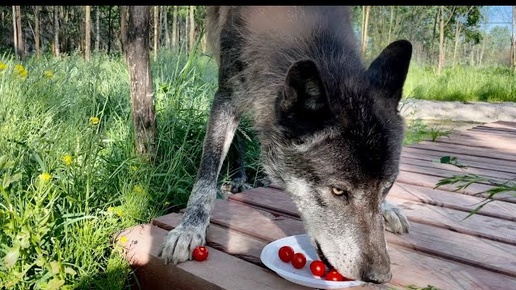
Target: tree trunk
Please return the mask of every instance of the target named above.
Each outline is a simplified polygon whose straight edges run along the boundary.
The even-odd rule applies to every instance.
[[[194,18],[195,12],[195,6],[190,6],[190,28],[189,35],[190,49],[195,49],[194,44],[195,46],[195,16]]]
[[[362,42],[361,51],[362,57],[365,57],[366,50],[367,46],[368,28],[369,16],[370,10],[370,6],[364,6],[364,13],[362,27]]]
[[[479,56],[478,61],[478,66],[482,66],[483,58],[485,51],[486,36],[482,38],[482,43]]]
[[[59,14],[58,16],[59,10],[59,6],[54,6],[54,54],[57,58],[58,57],[60,56],[60,52],[59,45],[60,45],[59,40]]]
[[[158,45],[159,37],[158,33],[159,34],[158,30],[159,26],[159,6],[154,6],[154,10],[153,8],[154,13],[153,17],[154,27],[154,53],[153,51],[154,61],[158,60],[157,59]]]
[[[95,50],[97,52],[99,52],[100,46],[100,6],[97,6],[96,11],[96,31]]]
[[[393,28],[394,12],[394,6],[391,6],[390,9],[390,14],[389,27],[387,43],[390,43],[391,41],[392,32]]]
[[[112,12],[112,6],[109,6],[108,13],[108,49],[107,53],[109,56],[111,52],[112,34],[112,16],[111,18]]]
[[[184,32],[181,36],[180,34],[180,43],[185,46],[185,51],[188,51],[189,49],[187,37],[189,34],[189,12],[189,6],[186,6],[187,12],[185,18],[184,25],[185,27]]]
[[[34,18],[35,16],[35,44],[36,56],[39,60],[41,52],[40,49],[40,9],[42,9],[38,6],[35,6],[34,9],[34,14],[35,12]]]
[[[512,27],[512,33],[511,44],[510,55],[511,67],[516,73],[516,6],[513,6],[513,10]]]
[[[444,16],[444,6],[440,6],[439,11],[440,9],[439,34],[439,53],[437,69],[437,75],[440,75],[444,64],[444,57],[445,53],[444,49],[444,21],[445,23]]]
[[[13,18],[16,20],[12,23],[14,24],[15,43],[15,48],[16,54],[19,59],[23,59],[25,55],[25,51],[24,46],[22,29],[21,24],[21,7],[19,6],[13,6]]]
[[[121,37],[121,44],[122,52],[127,63],[127,34],[128,36],[127,29],[127,24],[128,6],[120,6],[120,13],[121,21],[120,25]]]
[[[433,65],[435,58],[434,45],[436,37],[437,29],[437,23],[439,19],[439,16],[440,10],[437,6],[436,13],[434,20],[433,30],[431,42],[430,51],[430,61],[432,64]]]
[[[68,24],[69,24],[69,16],[68,9],[73,8],[70,6],[71,7],[65,6],[60,6],[60,14],[61,19],[63,19],[62,25],[60,27],[64,35],[68,35],[68,31],[70,28]],[[61,41],[61,49],[60,47],[61,52],[65,52],[65,53],[70,51],[70,44],[71,40],[70,37],[63,37]],[[81,31],[80,28],[79,31]]]
[[[164,22],[163,27],[164,25],[165,35],[165,45],[166,49],[170,49],[171,45],[171,40],[169,28],[168,23],[168,7],[170,6],[162,6],[162,13]]]
[[[178,29],[177,24],[178,19],[177,15],[178,13],[178,8],[177,6],[173,6],[173,11],[172,30],[172,46],[174,49],[177,45],[177,33]]]
[[[457,66],[456,65],[456,58],[458,46],[459,42],[461,25],[459,21],[457,21],[456,26],[455,37],[453,55],[453,67]]]
[[[149,154],[151,159],[155,152],[156,123],[152,89],[152,79],[150,67],[149,48],[150,10],[150,6],[129,6],[129,17],[127,33],[126,37],[124,37],[127,42],[125,46],[127,53],[127,58],[129,69],[131,85],[130,89],[131,95],[132,118],[134,127],[136,151],[140,154]]]
[[[207,51],[207,44],[206,33],[203,33],[203,35],[201,41],[202,49],[202,53],[206,53]]]
[[[380,52],[385,45],[384,39],[385,31],[385,24],[383,11],[384,7],[380,6],[378,6],[374,8],[377,10],[377,14],[376,18],[374,13],[372,13],[373,16],[376,21],[373,21],[373,23],[376,23],[376,29],[370,30],[374,33],[377,33],[378,35],[377,41],[372,41],[376,43],[378,47],[378,50],[372,49],[371,50],[373,54],[376,54]],[[371,39],[376,39],[376,37],[372,35]]]
[[[13,32],[13,36],[15,57],[18,58],[19,58],[19,51],[18,46],[19,48],[18,39],[17,27],[16,16],[16,6],[12,6],[12,14]]]
[[[88,61],[90,60],[90,56],[91,38],[91,17],[90,19],[91,11],[91,6],[85,6],[85,42],[84,47],[85,45],[84,53],[85,51],[85,60]]]

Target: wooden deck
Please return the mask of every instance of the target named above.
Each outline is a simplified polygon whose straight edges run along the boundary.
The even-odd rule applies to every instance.
[[[496,122],[455,133],[448,138],[442,137],[436,142],[422,142],[404,147],[398,179],[387,199],[401,207],[411,222],[411,233],[399,236],[387,232],[387,238],[394,279],[387,285],[368,285],[362,288],[372,289],[385,288],[405,289],[410,285],[424,287],[431,285],[440,289],[516,289],[516,193],[502,193],[494,197],[495,201],[488,204],[476,214],[465,220],[468,213],[484,200],[482,192],[491,187],[487,184],[474,184],[461,191],[453,192],[454,186],[446,186],[434,190],[435,185],[440,179],[458,174],[471,173],[499,180],[516,180],[516,123]],[[142,289],[308,289],[284,280],[263,266],[259,258],[262,248],[268,243],[279,238],[305,232],[297,210],[287,194],[275,188],[259,188],[231,196],[227,201],[217,200],[206,239],[211,253],[207,262],[190,261],[176,266],[166,265],[157,257],[159,246],[167,232],[179,223],[182,213],[175,213],[153,219],[152,224],[136,226],[119,235],[128,237],[124,245],[128,259],[132,263]],[[457,161],[468,168],[462,169],[452,165],[439,163],[440,156],[457,156]]]

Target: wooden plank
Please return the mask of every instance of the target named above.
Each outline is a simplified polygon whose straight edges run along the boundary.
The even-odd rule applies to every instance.
[[[255,209],[239,203],[231,202],[222,202],[217,199],[211,218],[211,223],[229,228],[265,241],[272,241],[290,235],[302,234],[306,232],[303,225],[300,220],[290,218],[286,216],[277,214],[273,214],[267,211],[259,209]]]
[[[492,134],[488,132],[480,131],[458,131],[452,134],[438,138],[434,143],[443,143],[460,145],[467,144],[470,146],[490,149],[495,150],[501,149],[502,150],[508,150],[508,152],[515,152],[515,142],[514,138]]]
[[[516,129],[516,122],[503,121],[499,120],[491,123],[486,124],[486,125],[494,127],[509,128],[511,128]]]
[[[502,134],[507,136],[514,135],[512,136],[516,135],[516,130],[515,130],[511,128],[501,128],[486,126],[481,125],[470,129],[470,130],[475,131],[487,131],[492,132],[498,134]]]
[[[478,238],[435,227],[417,223],[412,223],[410,234],[402,236],[387,233],[387,238],[388,242],[409,248],[435,256],[444,258],[491,271],[497,273],[504,274],[511,277],[516,278],[516,265],[513,264],[516,259],[516,246]]]
[[[462,211],[469,213],[469,212],[477,207],[477,206],[486,199],[473,196],[460,194],[441,190],[401,183],[395,183],[388,195],[387,198],[395,197],[401,199],[420,202],[420,203],[434,205]],[[479,210],[477,214],[514,222],[516,221],[516,204],[498,200],[489,203]]]
[[[409,285],[415,285],[419,287],[424,287],[431,285],[440,289],[487,289],[491,286],[501,289],[511,285],[511,279],[504,275],[493,273],[485,270],[455,262],[431,256],[427,254],[416,252],[394,244],[390,244],[388,249],[391,260],[391,269],[393,273],[393,279],[390,283],[382,285],[371,285],[372,289],[382,288],[383,285],[389,287],[397,286],[404,290]],[[224,228],[215,226],[211,224],[208,230],[208,243],[227,245],[224,241],[215,239],[224,238],[224,234],[210,235],[214,228],[228,231],[225,240],[231,240],[230,245],[233,245],[233,240],[238,233]],[[179,223],[180,218],[168,218],[172,215],[178,214],[171,214],[159,218],[162,224],[170,224],[166,227],[171,228],[175,226]],[[256,253],[261,251],[261,248],[256,248],[250,251]],[[245,251],[245,245],[238,243],[237,244]],[[285,235],[291,235],[295,233],[286,232]],[[256,227],[259,231],[261,225]],[[259,260],[259,255],[254,258]]]
[[[263,241],[230,229],[213,224],[210,224],[207,233],[207,245],[234,256],[265,268],[267,267],[261,262],[260,257],[261,252],[264,246],[271,241]],[[183,215],[179,213],[174,213],[159,217],[153,220],[153,224],[166,230],[174,229],[180,222]],[[351,289],[364,290],[378,289],[378,287],[368,285],[363,285],[365,286],[354,287]],[[281,284],[278,284],[278,289],[283,289],[285,283]],[[299,289],[308,289],[304,287],[298,286]],[[291,283],[284,280],[281,278],[284,282]],[[292,287],[289,289],[298,289],[293,287]],[[272,271],[267,270],[267,271],[272,273]]]
[[[469,213],[444,207],[432,206],[426,205],[418,202],[401,199],[394,197],[389,197],[388,200],[398,206],[411,222],[434,226],[449,230],[455,232],[465,234],[511,245],[516,246],[516,228],[513,222],[505,220],[487,217],[480,215],[474,215],[464,220]]]
[[[483,130],[481,129],[490,130],[506,130],[512,132],[516,132],[516,128],[514,128],[514,122],[500,123],[493,122],[493,123],[480,124],[480,125],[475,126],[472,128],[470,129],[478,129]]]
[[[264,241],[256,239],[251,236],[219,226],[214,224],[210,224],[206,239],[209,246],[237,257],[262,267],[264,266],[259,257],[262,249],[268,243]],[[168,231],[172,229],[180,223],[182,217],[182,213],[172,213],[167,215],[155,218],[152,222],[152,224]]]
[[[252,189],[244,193],[236,194],[229,196],[230,200],[244,203],[248,205],[255,205],[268,211],[273,211],[296,219],[300,219],[298,210],[295,205],[292,201],[288,193],[280,189],[268,187],[268,188],[261,187],[259,188]]]
[[[435,205],[463,211],[468,213],[481,203],[485,198],[453,192],[404,183],[395,183],[388,197],[393,196],[404,199],[418,201],[422,203]],[[284,192],[278,187],[271,187],[265,188],[261,187],[246,191],[245,195],[239,194],[231,195],[229,198],[234,201],[251,204],[255,204],[271,212],[295,218],[300,218],[297,209],[292,203],[290,198],[283,198],[289,195]],[[510,221],[516,221],[516,204],[500,200],[489,203],[480,210],[478,214]]]
[[[393,243],[441,257],[490,270],[499,273],[516,277],[516,265],[512,265],[512,261],[516,261],[516,246],[486,240],[422,224],[413,223],[411,227],[411,234],[399,236],[393,234],[386,236],[388,242]],[[275,240],[285,236],[289,233],[296,234],[303,233],[304,229],[301,221],[283,217],[273,217],[266,211],[231,202],[216,202],[211,221],[216,224],[222,224],[229,228],[267,240]],[[235,220],[235,216],[240,217]]]
[[[409,158],[402,158],[400,161],[400,169],[402,168],[408,171],[419,172],[423,173],[428,169],[433,170],[437,170],[442,173],[446,177],[454,175],[470,174],[474,174],[485,177],[489,177],[495,179],[500,179],[509,180],[513,179],[516,180],[516,173],[510,173],[474,167],[470,167],[463,165],[467,167],[459,167],[455,165],[425,160]],[[420,170],[414,170],[413,166],[420,167]]]
[[[457,157],[459,163],[469,167],[488,169],[490,170],[508,173],[515,173],[516,164],[509,166],[510,163],[506,162],[502,162],[485,157],[479,157],[471,156],[460,154],[449,154],[441,152],[432,151],[421,149],[415,148],[411,148],[403,147],[401,156],[402,160],[405,158],[410,158],[415,159],[426,160],[434,162],[439,162],[441,157],[446,156],[450,156]]]
[[[449,164],[444,164],[435,162],[431,162],[419,161],[407,159],[402,159],[400,163],[400,170],[408,171],[417,173],[428,174],[445,178],[455,175],[474,174],[485,177],[488,177],[499,180],[509,180],[513,179],[516,180],[516,174],[501,172],[493,171],[484,169],[470,168],[468,167],[464,168],[460,168],[456,166]],[[482,184],[488,184],[487,182]]]
[[[118,236],[125,236],[128,242],[121,244],[125,249],[125,256],[135,269],[143,289],[187,289],[191,290],[206,289],[239,289],[243,290],[254,289],[309,289],[282,279],[271,271],[247,262],[213,248],[209,247],[209,258],[203,262],[190,261],[176,265],[165,265],[158,255],[161,243],[168,232],[158,227],[149,225],[140,225],[125,231]]]
[[[212,220],[219,224],[224,224],[232,229],[244,232],[272,240],[285,236],[298,233],[298,229],[302,227],[302,222],[294,219],[287,227],[283,219],[272,218],[267,212],[245,206],[241,204],[235,205],[230,202],[217,202],[213,213]],[[491,270],[511,273],[512,275],[514,266],[508,269],[502,268],[496,263],[502,263],[502,267],[511,262],[499,262],[497,259],[488,257],[493,255],[497,258],[500,252],[506,257],[505,252],[500,248],[506,248],[507,244],[502,247],[492,247],[493,242],[470,245],[470,240],[467,241],[468,249],[458,248],[438,248],[439,255],[458,260],[461,259],[465,268],[467,265],[479,267],[478,263],[482,263],[482,266]],[[416,234],[409,234],[402,236],[402,241],[387,235],[387,239],[390,244],[394,242],[417,251],[426,253],[434,251],[432,244],[426,244],[422,246],[405,241],[408,239],[417,239],[418,235],[427,229],[417,231],[418,227],[416,225]],[[482,274],[486,277],[498,277],[495,279],[503,279],[506,284],[513,279],[508,276],[492,272]],[[439,231],[439,237],[447,237],[453,232],[431,227],[433,231]],[[446,269],[445,265],[453,262],[449,260],[445,260],[439,269]],[[483,282],[485,287],[496,282],[489,279]],[[402,273],[407,273],[411,271],[410,264]],[[276,231],[263,230],[266,228],[271,229],[276,228]],[[460,243],[464,235],[456,234],[461,236],[461,240],[453,242]],[[393,279],[396,281],[396,275],[401,273],[393,273],[395,275]],[[294,223],[299,223],[298,227],[294,226]],[[259,214],[252,214],[255,210]],[[247,215],[240,215],[243,211]],[[473,237],[469,237],[475,240],[481,241]],[[449,270],[444,270],[443,274],[447,272]],[[419,246],[416,250],[414,246]],[[496,264],[487,264],[492,262]],[[252,225],[250,229],[248,225]],[[410,238],[411,235],[416,236]],[[489,251],[487,255],[485,251]],[[242,208],[237,210],[238,207]]]
[[[398,198],[389,194],[388,200],[398,205],[411,221],[440,227],[444,229],[488,239],[512,245],[516,245],[516,228],[513,221],[506,220],[487,217],[482,215],[474,215],[467,219],[463,220],[468,214],[467,212],[439,206],[429,206],[419,202]],[[259,209],[262,208],[271,208],[283,200],[282,208],[277,211],[286,213],[299,219],[299,212],[287,193],[277,190],[262,188],[250,194],[238,194],[230,197],[231,200],[238,201],[245,204],[252,205]],[[404,191],[396,184],[390,192],[397,192]],[[516,220],[515,212],[512,212],[513,218]],[[474,197],[464,196],[466,198],[475,199]],[[497,209],[509,209],[502,207],[497,207]],[[461,200],[456,200],[455,203],[459,204]],[[515,204],[508,204],[511,205],[516,208]]]
[[[389,253],[391,260],[391,270],[394,276],[392,283],[406,289],[408,285],[414,285],[418,287],[426,287],[430,285],[440,289],[516,289],[516,279],[503,275],[494,273],[475,267],[439,258],[422,253],[412,251],[396,245],[389,245]]]
[[[418,173],[414,173],[405,171],[400,171],[398,177],[396,181],[400,183],[422,186],[432,188],[434,188],[438,182],[443,178],[439,177]],[[492,187],[487,185],[481,184],[473,184],[464,189],[458,190],[457,193],[483,197],[487,197],[486,191]],[[516,202],[516,197],[514,196],[514,192],[507,192],[503,193],[499,193],[492,197],[495,200],[503,200],[509,202]],[[457,188],[453,185],[444,185],[439,187],[439,189],[448,191],[452,192]]]
[[[503,161],[508,161],[512,164],[516,163],[516,154],[512,153],[505,153],[498,150],[494,151],[471,147],[466,145],[449,144],[441,143],[437,144],[433,142],[425,141],[420,142],[404,146],[410,148],[417,148],[441,152],[446,152],[446,155],[459,154],[463,154],[473,156],[483,157],[487,157],[491,159],[497,159]]]

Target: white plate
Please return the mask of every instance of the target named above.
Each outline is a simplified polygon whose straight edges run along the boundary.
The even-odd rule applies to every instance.
[[[332,289],[336,289],[357,286],[364,284],[364,281],[327,281],[322,278],[315,276],[311,273],[309,265],[314,260],[318,260],[319,259],[315,249],[311,243],[308,234],[304,234],[302,235],[298,235],[286,237],[272,242],[266,245],[263,249],[260,256],[262,262],[269,268],[285,279],[294,283],[313,288]],[[286,263],[280,260],[278,254],[278,250],[285,245],[292,247],[295,253],[299,252],[304,254],[307,259],[306,265],[301,269],[294,268],[291,263]]]

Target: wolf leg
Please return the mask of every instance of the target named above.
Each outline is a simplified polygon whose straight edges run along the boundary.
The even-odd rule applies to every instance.
[[[396,234],[408,233],[409,231],[410,225],[405,215],[401,211],[398,207],[384,200],[382,204],[382,211],[385,223],[386,230]]]
[[[244,158],[246,151],[245,137],[242,133],[237,130],[234,137],[233,141],[228,153],[229,167],[231,171],[231,182],[225,182],[221,187],[221,191],[223,191],[226,195],[245,191],[250,189],[253,187],[247,183],[248,179],[245,170],[245,162]]]
[[[205,244],[205,239],[207,227],[209,223],[210,214],[213,207],[217,192],[217,178],[239,122],[240,117],[231,101],[231,90],[226,90],[219,88],[215,96],[210,115],[207,133],[205,137],[201,162],[196,181],[194,185],[188,201],[187,207],[180,224],[165,237],[160,255],[164,259],[166,263],[172,262],[174,264],[180,263],[192,258],[192,252],[195,247]]]

